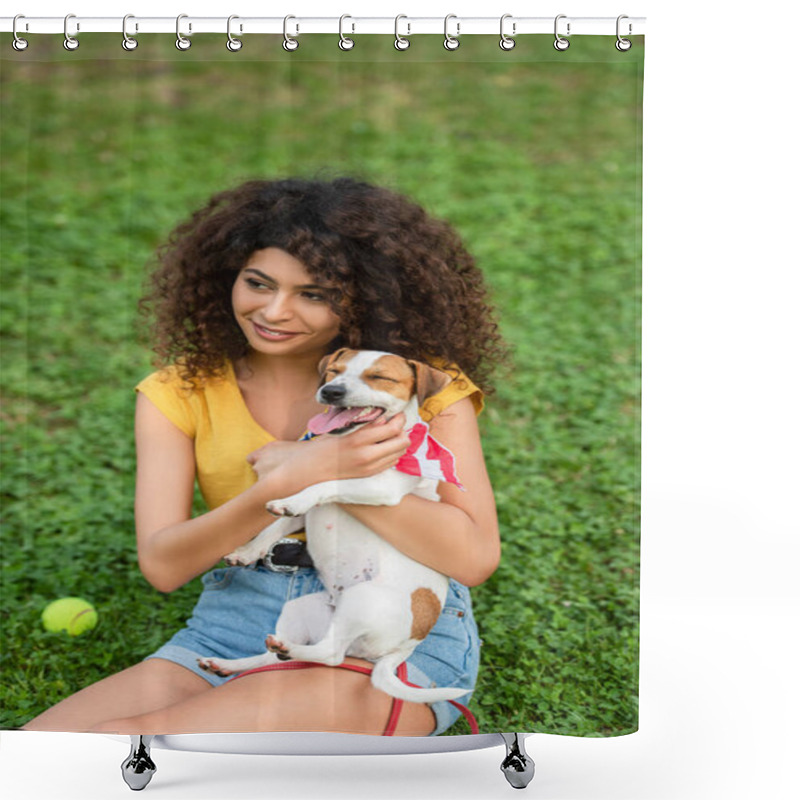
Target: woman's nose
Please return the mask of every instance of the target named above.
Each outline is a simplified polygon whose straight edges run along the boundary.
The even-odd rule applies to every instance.
[[[284,319],[290,317],[292,312],[291,307],[291,299],[287,294],[280,292],[275,292],[265,304],[263,308],[263,314],[265,319],[272,320]]]

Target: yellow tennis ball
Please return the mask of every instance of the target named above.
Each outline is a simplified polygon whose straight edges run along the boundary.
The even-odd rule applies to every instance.
[[[94,607],[87,601],[81,598],[73,597],[59,599],[48,604],[42,614],[42,622],[46,630],[53,632],[65,631],[71,636],[77,636],[95,627],[99,618]]]

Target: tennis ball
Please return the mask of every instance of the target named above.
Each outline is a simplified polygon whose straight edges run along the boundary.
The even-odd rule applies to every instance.
[[[94,607],[87,601],[81,598],[73,597],[67,597],[53,601],[46,606],[42,614],[42,622],[46,630],[53,632],[65,631],[71,636],[77,636],[95,627],[99,618]]]

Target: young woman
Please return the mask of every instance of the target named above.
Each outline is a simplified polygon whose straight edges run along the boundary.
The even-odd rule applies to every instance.
[[[408,678],[414,684],[475,688],[479,643],[467,588],[484,582],[497,566],[500,549],[494,501],[482,454],[477,423],[491,369],[504,355],[479,270],[453,230],[395,192],[345,178],[328,181],[252,181],[217,196],[176,229],[163,249],[146,306],[155,310],[156,351],[164,367],[139,384],[136,414],[137,474],[135,507],[139,564],[145,577],[157,590],[168,593],[203,573],[203,591],[188,625],[146,660],[79,691],[26,724],[26,729],[147,734],[236,731],[333,731],[382,735],[392,708],[392,698],[373,687],[367,674],[336,667],[259,672],[225,679],[201,670],[197,657],[239,658],[261,652],[285,601],[323,589],[300,536],[275,546],[267,558],[249,567],[216,568],[221,559],[273,521],[264,504],[321,481],[371,476],[394,465],[409,445],[401,417],[372,423],[345,437],[325,435],[300,443],[308,419],[323,410],[315,400],[319,359],[341,346],[389,351],[450,370],[455,380],[422,407],[433,436],[453,452],[464,492],[449,484],[439,484],[440,503],[409,495],[396,507],[345,506],[347,511],[407,555],[451,577],[449,593],[438,623],[407,662]],[[435,735],[449,728],[460,713],[451,703],[403,704],[395,730],[398,735]],[[210,510],[194,518],[191,513],[195,478]],[[345,664],[371,666],[348,657]]]

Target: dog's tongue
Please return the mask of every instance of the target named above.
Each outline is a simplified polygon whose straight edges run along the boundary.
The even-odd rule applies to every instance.
[[[308,423],[308,429],[313,435],[318,435],[341,429],[354,423],[358,417],[358,423],[364,423],[374,420],[382,413],[382,409],[378,408],[366,409],[362,407],[344,408],[329,407],[326,411],[311,418]]]

